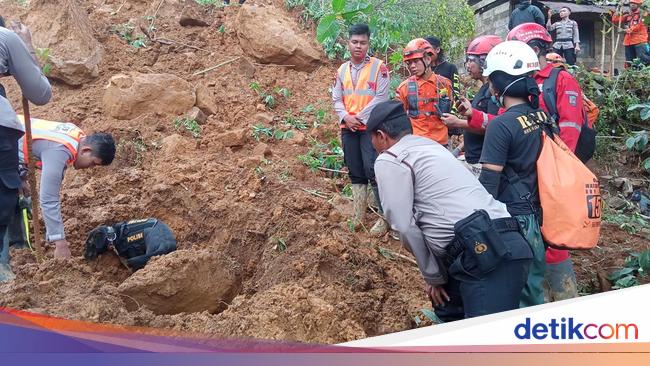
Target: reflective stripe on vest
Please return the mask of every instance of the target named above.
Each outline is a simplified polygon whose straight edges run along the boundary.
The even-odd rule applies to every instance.
[[[55,122],[32,118],[31,120],[32,140],[46,140],[62,144],[71,154],[72,158],[67,163],[73,163],[77,157],[79,142],[85,135],[81,129],[72,123],[60,122]],[[19,161],[27,163],[29,154],[26,135],[19,140]],[[24,126],[24,119],[22,115],[18,115],[19,120]]]
[[[421,115],[428,116],[436,115],[436,104],[438,101],[438,92],[436,91],[436,97],[432,98],[419,98],[417,80],[415,76],[410,76],[407,82],[407,90],[408,112],[409,117],[415,118]],[[436,89],[438,88],[438,79],[436,75]],[[422,108],[420,107],[420,103],[422,103]]]
[[[347,62],[342,65],[339,70],[339,77],[342,83],[343,91],[342,89],[343,100],[346,110],[350,115],[355,115],[363,110],[364,107],[369,104],[376,94],[377,82],[382,61],[372,56],[369,61],[360,72],[356,85],[352,84],[351,62]]]

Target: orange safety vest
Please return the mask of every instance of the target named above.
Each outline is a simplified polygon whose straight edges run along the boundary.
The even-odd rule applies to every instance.
[[[411,76],[398,87],[398,94],[400,99],[404,105],[412,124],[413,134],[429,138],[443,145],[448,144],[448,129],[439,117],[437,109],[437,105],[439,98],[439,89],[443,88],[447,90],[447,95],[452,96],[450,82],[445,78],[433,73],[428,80],[417,79],[415,76]]]
[[[32,140],[46,140],[59,143],[66,147],[73,157],[66,163],[71,164],[76,160],[77,157],[79,142],[86,135],[79,127],[71,123],[61,122],[55,122],[33,118],[31,120]],[[26,135],[19,140],[19,146],[22,146],[19,150],[19,158],[21,162],[27,163],[29,154]],[[24,116],[18,115],[19,120],[24,126]],[[37,162],[37,166],[40,166],[40,162]]]
[[[383,62],[379,59],[370,56],[369,60],[361,71],[355,87],[352,82],[351,69],[351,62],[349,61],[340,66],[338,72],[339,77],[342,82],[343,94],[343,100],[347,113],[351,115],[355,115],[362,111],[372,100],[376,96],[377,83],[380,72],[381,66]],[[362,125],[358,130],[365,130],[365,125]],[[345,124],[341,124],[341,128],[345,128]]]

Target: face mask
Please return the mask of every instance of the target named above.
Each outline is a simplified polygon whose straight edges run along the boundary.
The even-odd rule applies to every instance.
[[[493,94],[490,99],[492,103],[498,106],[498,108],[503,108],[503,105],[501,103],[501,98],[497,99]]]

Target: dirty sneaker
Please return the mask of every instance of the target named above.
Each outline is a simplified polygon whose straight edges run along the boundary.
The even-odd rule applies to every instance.
[[[375,224],[372,227],[368,233],[374,237],[381,237],[387,233],[388,231],[388,226],[386,222],[383,218],[379,218]]]
[[[10,266],[9,265],[4,263],[0,263],[0,282],[9,282],[15,279],[15,275],[12,271]]]

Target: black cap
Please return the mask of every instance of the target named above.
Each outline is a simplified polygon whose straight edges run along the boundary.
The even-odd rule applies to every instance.
[[[387,121],[398,118],[403,118],[408,119],[402,103],[396,100],[390,100],[388,101],[381,102],[375,106],[371,112],[366,125],[368,132],[372,132],[378,129],[379,125]]]
[[[441,43],[440,39],[434,36],[430,36],[425,38],[425,40],[431,44],[434,48],[438,48],[441,47]]]

